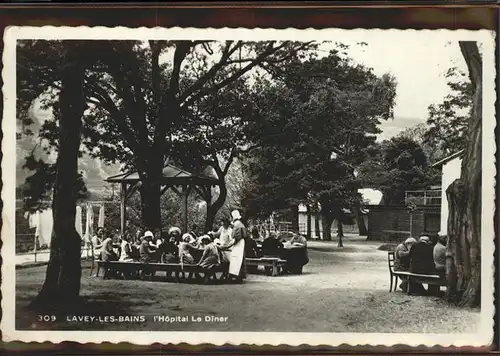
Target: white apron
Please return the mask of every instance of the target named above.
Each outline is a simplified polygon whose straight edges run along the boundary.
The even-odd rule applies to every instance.
[[[240,239],[229,251],[225,251],[226,256],[229,262],[229,274],[235,276],[239,276],[243,263],[245,244],[245,239]]]

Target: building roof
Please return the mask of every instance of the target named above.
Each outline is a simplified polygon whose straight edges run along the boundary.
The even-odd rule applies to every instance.
[[[464,152],[466,150],[461,150],[457,152],[456,152],[449,156],[444,158],[439,161],[434,163],[431,167],[438,167],[448,162],[449,161],[461,156]]]
[[[192,184],[199,185],[218,185],[218,179],[202,174],[195,174],[167,163],[163,169],[162,173],[163,175],[163,184],[176,185]],[[140,178],[138,172],[126,172],[111,176],[105,179],[106,182],[113,183],[124,183],[133,184],[139,182]]]

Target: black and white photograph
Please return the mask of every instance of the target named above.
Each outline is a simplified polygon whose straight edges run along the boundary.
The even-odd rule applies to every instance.
[[[493,231],[495,164],[494,32],[455,30],[301,30],[160,28],[10,27],[5,34],[2,186],[3,213],[2,246],[2,330],[5,340],[150,343],[161,342],[283,344],[338,344],[477,346],[489,345],[493,337]]]

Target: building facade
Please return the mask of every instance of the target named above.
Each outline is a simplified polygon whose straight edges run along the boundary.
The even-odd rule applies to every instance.
[[[440,205],[418,205],[414,211],[410,212],[406,206],[402,205],[372,205],[368,207],[368,239],[382,241],[401,241],[410,236],[417,237],[422,234],[436,235],[439,231],[440,227]]]
[[[441,213],[440,234],[447,234],[448,226],[448,217],[449,213],[448,202],[446,194],[446,190],[456,179],[460,178],[461,174],[462,156],[463,151],[460,151],[434,164],[433,167],[441,167],[442,172],[441,195]]]

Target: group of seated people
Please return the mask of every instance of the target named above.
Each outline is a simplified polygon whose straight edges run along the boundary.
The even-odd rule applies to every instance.
[[[181,229],[177,227],[171,227],[166,234],[162,234],[161,230],[145,231],[139,227],[134,236],[128,229],[122,237],[118,230],[108,235],[101,227],[98,231],[92,242],[94,248],[99,259],[103,261],[113,261],[151,263],[172,263],[195,264],[205,268],[211,268],[229,262],[226,252],[235,243],[230,219],[222,218],[220,229],[197,236],[195,225],[188,233],[182,234]],[[264,240],[261,236],[258,229],[254,227],[250,235],[245,238],[245,257],[278,257],[287,260],[285,270],[291,273],[302,271],[302,267],[309,262],[307,251],[307,240],[296,232],[289,241],[280,241],[276,232],[270,232]]]
[[[100,248],[100,260],[105,261],[138,262],[145,263],[173,263],[196,264],[205,268],[211,268],[219,265],[227,261],[223,252],[223,246],[214,239],[212,235],[203,235],[195,237],[190,233],[181,234],[181,230],[177,227],[173,227],[169,229],[167,236],[163,235],[160,230],[151,231],[147,231],[143,234],[141,229],[137,230],[136,237],[133,239],[130,233],[126,233],[122,238],[118,231],[112,236],[107,237],[99,244],[95,247]]]
[[[446,270],[446,252],[447,236],[439,236],[435,244],[432,243],[431,238],[427,235],[421,235],[418,240],[412,237],[408,238],[396,247],[395,254],[394,271],[407,271],[412,273],[430,275],[440,275],[444,277]],[[427,291],[421,283],[413,283],[409,285],[407,280],[403,279],[399,287],[404,291],[408,291],[408,287],[414,294],[431,295],[439,295],[439,286],[429,286]]]
[[[265,239],[263,240],[258,230],[255,226],[251,231],[251,237],[246,246],[246,257],[251,257],[255,258],[264,257],[278,257],[288,261],[285,265],[285,272],[294,273],[299,273],[302,271],[302,267],[309,262],[307,251],[307,240],[297,232],[295,232],[290,240],[286,241],[280,241],[276,232],[271,231]],[[261,245],[260,249],[258,246],[259,242]]]

